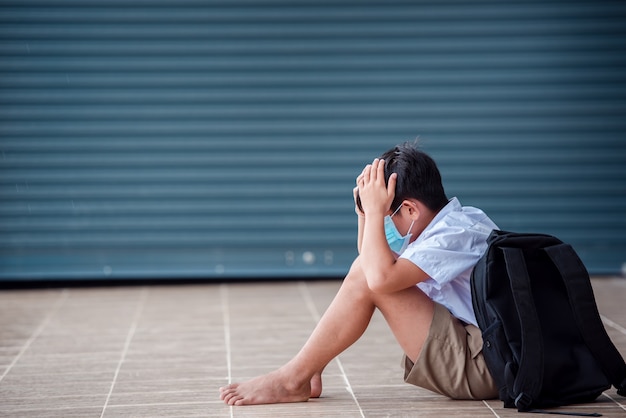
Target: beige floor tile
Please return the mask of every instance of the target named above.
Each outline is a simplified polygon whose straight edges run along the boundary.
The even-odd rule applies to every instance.
[[[4,410],[0,406],[0,418],[13,418],[17,417],[24,418],[74,418],[99,417],[102,411],[102,407],[94,407],[70,406],[55,408],[47,406],[39,409],[26,406],[24,408],[15,410]]]
[[[48,396],[36,395],[31,393],[30,396],[10,397],[4,400],[0,410],[15,411],[15,416],[22,416],[22,412],[16,412],[18,411],[37,410],[56,410],[61,411],[67,409],[94,408],[100,405],[100,411],[106,400],[106,393],[98,395],[76,395]],[[58,416],[62,416],[60,412]]]
[[[99,417],[104,408],[104,417],[345,417],[519,417],[517,411],[503,408],[501,401],[477,402],[455,401],[403,383],[400,350],[381,315],[377,312],[363,338],[326,367],[322,398],[299,404],[227,407],[219,399],[219,387],[231,382],[245,380],[273,370],[288,361],[302,346],[314,328],[316,321],[331,302],[341,281],[309,281],[215,284],[5,291],[0,295],[0,417]],[[621,278],[593,280],[600,311],[607,322],[607,331],[622,353],[626,355],[626,311],[622,308],[626,295],[626,280]],[[595,403],[561,408],[581,412],[599,412],[609,418],[626,416],[626,401],[611,389]]]
[[[104,418],[125,417],[147,418],[162,417],[177,418],[206,417],[210,418],[215,417],[222,417],[226,418],[230,417],[230,412],[229,408],[216,402],[205,402],[199,401],[192,403],[162,403],[140,404],[113,406],[107,407],[103,416]]]

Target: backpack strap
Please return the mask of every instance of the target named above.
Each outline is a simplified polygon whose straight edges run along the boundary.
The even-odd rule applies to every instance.
[[[538,397],[541,391],[543,380],[544,363],[543,342],[540,324],[531,289],[529,276],[522,249],[516,248],[502,248],[509,280],[521,327],[521,350],[518,369],[512,385],[506,384],[511,389],[515,399],[515,405],[519,411],[526,411]],[[513,376],[504,376],[510,380]]]
[[[546,252],[558,269],[563,279],[577,324],[585,342],[599,364],[604,373],[622,396],[626,396],[626,364],[610,339],[602,323],[593,294],[593,291],[586,268],[572,247],[566,243],[545,248]]]

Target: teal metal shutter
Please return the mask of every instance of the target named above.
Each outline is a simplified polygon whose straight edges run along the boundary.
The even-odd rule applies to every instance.
[[[343,276],[355,256],[356,224],[352,200],[353,181],[365,164],[395,143],[420,137],[423,148],[439,162],[448,196],[458,196],[463,204],[482,207],[503,229],[552,233],[573,244],[592,273],[617,273],[626,260],[626,117],[626,9],[622,1],[435,2],[331,1],[172,1],[21,0],[0,3],[0,280],[204,278],[270,278]]]

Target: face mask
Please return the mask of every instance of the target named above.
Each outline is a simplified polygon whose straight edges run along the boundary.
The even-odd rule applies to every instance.
[[[403,236],[400,233],[393,222],[392,217],[401,209],[402,205],[401,204],[391,216],[387,215],[384,219],[384,227],[385,231],[386,239],[391,250],[397,254],[401,254],[405,250],[409,244],[412,235],[409,231],[413,228],[414,221],[412,222],[407,235]]]

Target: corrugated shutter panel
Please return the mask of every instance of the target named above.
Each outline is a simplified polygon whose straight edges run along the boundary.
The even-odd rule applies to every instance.
[[[344,274],[356,253],[352,185],[363,165],[395,143],[421,136],[423,147],[439,161],[449,195],[486,210],[503,229],[551,232],[572,243],[593,273],[618,272],[626,258],[626,117],[626,23],[624,2],[597,1],[513,2],[253,1],[38,1],[0,2],[0,280],[57,279],[335,276]]]

